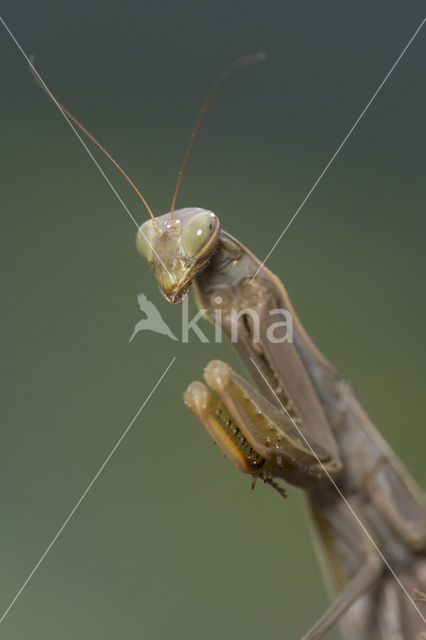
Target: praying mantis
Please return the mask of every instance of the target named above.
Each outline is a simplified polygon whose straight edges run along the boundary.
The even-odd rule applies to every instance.
[[[136,242],[138,251],[151,267],[162,294],[173,304],[180,303],[192,284],[198,305],[213,323],[220,321],[222,330],[231,340],[256,386],[249,383],[224,362],[212,360],[203,372],[206,383],[193,382],[184,393],[184,401],[238,470],[251,476],[253,485],[259,478],[285,497],[282,481],[304,489],[323,554],[337,593],[335,601],[304,636],[302,640],[319,640],[339,621],[348,640],[384,640],[421,639],[426,633],[424,602],[415,595],[426,592],[426,504],[424,496],[363,409],[350,384],[342,381],[333,365],[324,357],[306,333],[279,278],[271,272],[238,240],[222,229],[218,216],[209,210],[195,207],[176,210],[175,205],[184,169],[205,113],[215,93],[226,77],[238,67],[260,60],[262,55],[240,58],[221,74],[204,102],[184,158],[169,213],[155,217],[139,192],[151,216],[138,230]],[[284,339],[285,327],[272,316],[275,310],[284,310],[292,320],[292,340]],[[105,150],[63,106],[56,103],[93,141],[118,166]],[[255,317],[259,319],[258,332],[254,330]],[[129,182],[136,189],[122,169],[118,167]]]

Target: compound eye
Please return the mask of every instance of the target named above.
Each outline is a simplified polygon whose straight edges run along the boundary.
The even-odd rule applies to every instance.
[[[153,222],[152,220],[148,220],[139,227],[136,237],[136,246],[138,251],[143,258],[149,263],[151,263],[153,259],[153,251],[152,247],[154,239],[154,235],[155,231]]]
[[[216,216],[210,212],[202,212],[197,214],[190,220],[186,224],[183,230],[182,241],[186,255],[191,258],[200,253],[204,247],[212,237],[217,227],[218,222]]]

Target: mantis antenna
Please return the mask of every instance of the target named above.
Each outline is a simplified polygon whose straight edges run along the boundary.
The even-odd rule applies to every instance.
[[[106,156],[115,166],[128,182],[137,194],[145,206],[154,222],[155,222],[155,217],[146,200],[133,182],[117,162],[111,155],[95,138],[51,93],[40,79],[32,64],[34,58],[30,56],[30,71],[34,79],[44,92],[66,115]]]
[[[257,62],[263,61],[266,57],[266,53],[262,52],[261,53],[249,55],[236,60],[227,67],[217,78],[210,90],[202,106],[193,130],[191,136],[179,173],[175,189],[172,200],[171,209],[171,217],[174,221],[174,210],[177,197],[181,184],[183,175],[196,138],[209,106],[216,93],[227,77],[233,73],[237,69],[243,66]]]

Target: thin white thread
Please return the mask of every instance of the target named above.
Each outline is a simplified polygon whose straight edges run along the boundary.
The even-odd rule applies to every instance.
[[[345,136],[319,176],[298,208],[278,238],[252,278],[250,282],[254,280],[289,228],[325,174],[356,127],[384,85],[417,35],[426,21],[426,16],[420,24],[380,84],[360,114],[351,128]]]
[[[158,380],[145,400],[117,442],[114,446],[101,466],[90,482],[89,484],[64,521],[54,537],[46,548],[38,561],[4,612],[0,619],[1,624],[43,561],[55,543],[90,490],[123,440],[149,400],[163,379],[174,362],[176,357],[173,358]]]

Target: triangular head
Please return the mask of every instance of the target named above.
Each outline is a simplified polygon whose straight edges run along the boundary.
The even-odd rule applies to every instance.
[[[220,227],[219,219],[213,212],[200,208],[195,207],[182,209],[175,211],[173,216],[169,213],[149,220],[142,224],[137,233],[136,242],[137,248],[142,257],[151,265],[161,292],[169,302],[176,304],[182,302],[194,278],[210,259],[214,253],[219,239]]]

